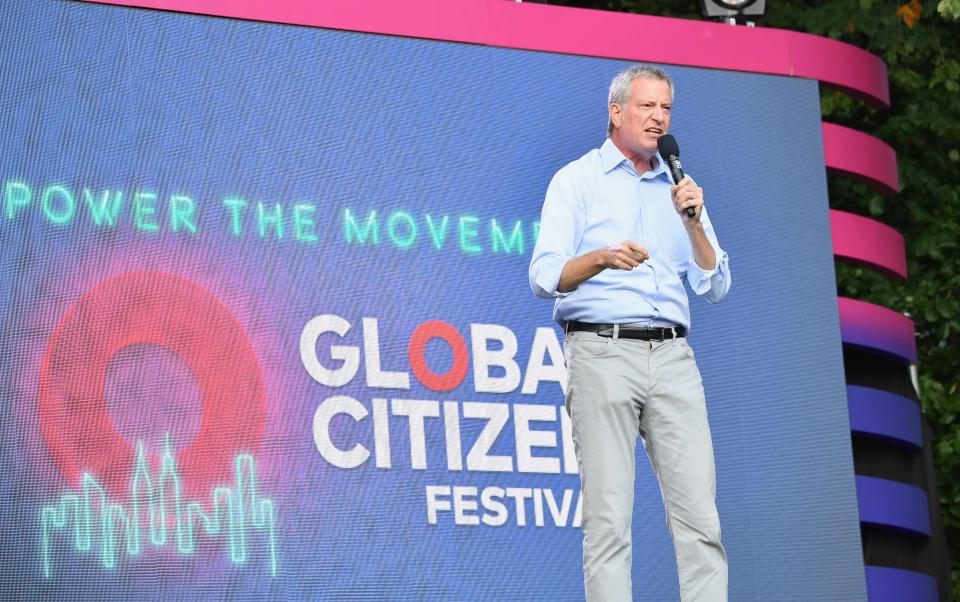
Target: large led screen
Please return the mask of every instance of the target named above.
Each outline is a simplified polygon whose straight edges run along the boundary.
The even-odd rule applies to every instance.
[[[582,597],[579,479],[565,410],[562,337],[547,303],[530,293],[527,270],[546,186],[557,169],[604,142],[607,86],[623,61],[225,19],[52,0],[5,0],[0,7],[0,374],[0,597],[58,599],[576,600]],[[721,305],[693,298],[691,340],[703,373],[716,454],[719,512],[730,565],[731,600],[853,600],[865,597],[832,262],[817,83],[800,79],[669,66],[677,87],[671,131],[681,143],[685,169],[701,184],[721,244],[729,254],[733,287]],[[638,444],[633,572],[636,595],[646,601],[678,599],[676,567],[657,482]]]

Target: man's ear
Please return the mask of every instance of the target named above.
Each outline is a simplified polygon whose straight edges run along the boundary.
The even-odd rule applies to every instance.
[[[614,103],[609,106],[609,117],[611,122],[613,123],[615,127],[619,128],[621,125],[622,116],[621,112],[621,108],[619,104]]]

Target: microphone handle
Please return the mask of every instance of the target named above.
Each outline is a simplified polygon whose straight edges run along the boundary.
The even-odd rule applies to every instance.
[[[684,176],[679,158],[677,155],[670,155],[666,158],[675,183],[679,184]],[[686,207],[686,213],[689,218],[693,218],[696,213],[694,207]]]

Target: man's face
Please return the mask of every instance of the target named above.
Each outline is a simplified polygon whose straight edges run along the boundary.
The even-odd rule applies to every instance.
[[[610,106],[610,117],[615,127],[613,132],[614,140],[625,154],[635,156],[627,158],[648,158],[657,152],[657,139],[667,133],[670,120],[671,98],[669,85],[666,81],[645,77],[639,77],[632,82],[629,96],[623,105],[615,103]]]

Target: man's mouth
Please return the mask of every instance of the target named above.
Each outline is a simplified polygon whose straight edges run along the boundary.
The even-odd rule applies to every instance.
[[[649,134],[657,136],[661,136],[663,133],[662,129],[658,128],[648,128],[644,131]]]

